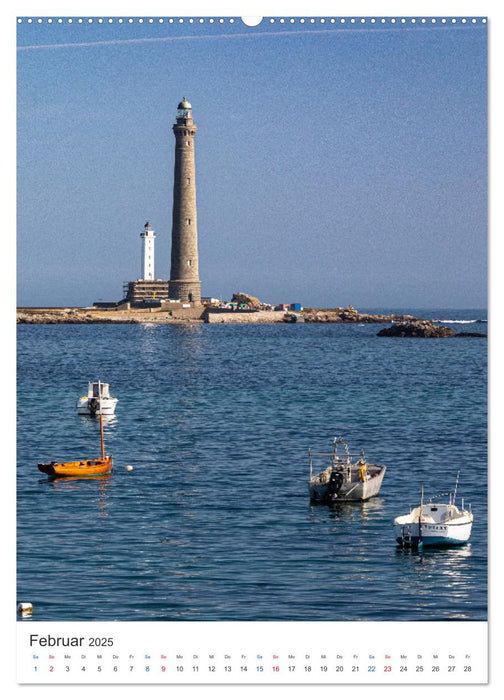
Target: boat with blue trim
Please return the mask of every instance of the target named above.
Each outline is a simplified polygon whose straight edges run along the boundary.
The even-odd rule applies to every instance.
[[[470,537],[474,518],[471,508],[465,509],[463,498],[460,508],[455,504],[459,473],[457,479],[454,493],[449,495],[448,502],[443,503],[431,500],[423,504],[423,485],[420,506],[413,508],[408,514],[397,517],[394,521],[395,538],[399,545],[406,547],[443,546],[454,546],[466,544]]]

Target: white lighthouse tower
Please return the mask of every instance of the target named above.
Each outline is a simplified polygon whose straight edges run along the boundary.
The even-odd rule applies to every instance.
[[[141,280],[154,280],[154,248],[155,232],[147,221],[142,232],[141,232],[140,236],[142,240],[142,257]]]

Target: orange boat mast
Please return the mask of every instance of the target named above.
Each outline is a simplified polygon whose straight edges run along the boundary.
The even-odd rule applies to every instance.
[[[102,402],[101,404],[101,383],[100,381],[98,382],[99,386],[99,406],[100,414],[99,412],[100,420],[100,426],[101,446],[101,451],[102,459],[105,459],[104,438],[103,429]]]

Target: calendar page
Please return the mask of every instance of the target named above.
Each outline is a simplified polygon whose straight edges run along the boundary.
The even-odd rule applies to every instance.
[[[9,20],[16,27],[17,311],[16,644],[18,689],[85,685],[326,687],[456,685],[487,687],[489,680],[487,346],[487,47],[490,19],[482,13],[389,11],[298,10],[210,13],[185,8],[175,15],[124,6],[109,14],[95,8],[21,12]]]

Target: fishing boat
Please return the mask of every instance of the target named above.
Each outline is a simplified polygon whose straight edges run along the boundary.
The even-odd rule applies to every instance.
[[[81,415],[90,415],[92,416],[100,414],[107,415],[114,415],[118,399],[110,396],[109,384],[99,381],[88,383],[88,391],[87,395],[81,397],[77,400],[76,407],[77,413]]]
[[[101,457],[93,459],[84,459],[58,463],[54,461],[47,463],[38,463],[38,469],[52,478],[63,477],[94,477],[112,473],[113,459],[112,455],[105,455],[104,437],[103,430],[103,417],[101,413],[99,414],[100,422],[101,452]]]
[[[384,465],[371,464],[367,462],[363,449],[360,453],[350,453],[347,442],[341,437],[333,439],[333,451],[329,453],[315,453],[309,450],[310,477],[308,485],[311,501],[331,504],[337,501],[365,501],[375,496],[379,493],[386,469]],[[314,475],[314,459],[319,457],[330,458],[330,464],[318,474]]]
[[[423,499],[423,484],[421,491],[420,505],[412,509],[408,514],[397,517],[394,521],[395,539],[401,546],[421,548],[425,546],[433,546],[438,547],[460,545],[466,544],[470,537],[473,521],[471,506],[466,510],[462,499],[460,508],[455,504],[459,476],[460,472],[457,475],[454,493],[448,495],[447,503],[430,500],[424,504]]]

